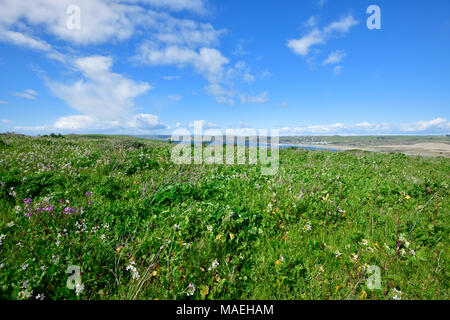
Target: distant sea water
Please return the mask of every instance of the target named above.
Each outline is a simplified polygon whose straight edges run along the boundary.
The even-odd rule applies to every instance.
[[[297,144],[278,144],[279,149],[284,149],[295,148],[307,150],[324,151],[337,152],[341,150],[339,150],[335,148],[330,147],[308,146],[301,145]],[[168,136],[139,136],[137,137],[155,140],[166,141],[170,141],[170,137]],[[234,145],[248,146],[252,146],[254,147],[259,145],[253,143],[249,143],[247,140],[245,143],[240,143],[234,142]],[[262,147],[271,147],[271,143],[269,143],[265,145],[260,144],[259,146]],[[178,141],[171,141],[174,143],[186,143],[188,142]],[[210,145],[214,145],[214,142],[204,142]],[[190,143],[202,143],[200,142],[194,142],[194,141]],[[223,144],[227,144],[226,140],[225,142],[224,140]]]

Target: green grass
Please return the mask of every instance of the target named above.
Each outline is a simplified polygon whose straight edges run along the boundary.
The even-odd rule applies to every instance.
[[[448,299],[449,281],[449,185],[450,158],[409,157],[399,154],[384,154],[354,151],[338,153],[292,149],[280,151],[280,168],[276,176],[262,176],[258,166],[198,165],[176,166],[170,159],[171,144],[122,136],[27,137],[8,134],[0,136],[0,297],[4,299],[33,298],[39,294],[48,299],[394,299]],[[80,266],[84,290],[78,295],[67,287],[67,268],[72,265]],[[366,283],[368,265],[380,267],[381,289],[371,290]],[[139,274],[139,278],[133,279],[133,267]]]

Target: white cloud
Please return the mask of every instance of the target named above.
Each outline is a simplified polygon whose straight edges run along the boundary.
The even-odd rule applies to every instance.
[[[219,82],[223,76],[224,66],[230,61],[222,55],[221,52],[215,49],[203,47],[197,51],[186,47],[170,46],[160,49],[153,43],[146,43],[140,47],[139,53],[140,61],[150,65],[161,65],[165,66],[170,65],[175,65],[182,68],[188,65],[192,66],[196,72],[206,77],[210,82],[215,83]]]
[[[128,2],[135,2],[133,3],[139,2],[146,3],[158,8],[166,8],[173,11],[180,11],[184,10],[191,11],[199,13],[204,13],[206,9],[206,0],[125,0]]]
[[[343,69],[343,67],[339,65],[340,66],[336,66],[333,71],[334,75],[338,75],[342,73]]]
[[[0,27],[0,40],[14,44],[14,45],[27,47],[38,50],[45,51],[51,51],[51,46],[47,42],[31,37],[19,32],[12,31],[6,30]]]
[[[30,1],[0,0],[2,11],[0,18],[0,25],[6,29],[19,28],[25,29],[25,26],[37,27],[62,40],[82,45],[106,43],[110,41],[122,41],[131,38],[137,29],[160,28],[163,36],[164,30],[168,31],[167,27],[177,28],[177,21],[186,28],[182,29],[192,32],[180,32],[181,36],[191,36],[194,43],[199,38],[204,39],[204,35],[214,33],[214,29],[206,24],[201,26],[199,33],[191,28],[193,22],[173,18],[167,14],[146,8],[145,5],[150,5],[154,8],[167,9],[175,11],[186,10],[206,13],[206,1],[200,0],[76,0],[36,0]],[[80,7],[81,19],[81,29],[74,29],[67,28],[67,21],[70,16],[66,11],[70,5],[76,5]],[[15,41],[26,42],[33,42],[32,40],[23,38],[18,34],[9,34]],[[41,44],[34,42],[33,46],[41,46]]]
[[[145,93],[152,88],[149,84],[144,82],[138,83],[121,75],[111,71],[112,61],[111,57],[99,56],[92,56],[83,58],[76,59],[73,65],[85,78],[72,84],[67,84],[50,82],[49,85],[54,94],[66,102],[66,104],[83,114],[93,116],[100,119],[118,119],[131,116],[134,106],[133,99],[136,97]]]
[[[234,97],[237,93],[234,91],[229,91],[224,88],[218,84],[212,84],[210,85],[205,87],[205,91],[210,94],[214,96],[215,96],[216,100],[219,104],[227,104],[232,106],[235,104]]]
[[[323,63],[325,65],[331,64],[335,64],[339,63],[344,59],[346,55],[345,51],[340,50],[336,50],[338,51],[331,52],[328,57]]]
[[[20,126],[14,128],[17,130],[43,132],[57,131],[60,132],[80,132],[103,131],[107,130],[129,132],[149,132],[153,130],[167,128],[159,120],[158,116],[150,114],[137,114],[128,119],[110,120],[99,119],[91,115],[76,115],[61,117],[52,125],[28,127]]]
[[[375,124],[365,122],[354,124],[348,124],[338,123],[327,125],[308,125],[293,127],[285,127],[280,130],[286,135],[333,135],[337,134],[350,135],[364,135],[371,134],[375,135],[382,134],[448,134],[450,131],[450,123],[447,119],[437,118],[430,121],[421,121],[409,124],[387,124],[389,123]]]
[[[344,17],[343,17],[338,21],[332,22],[331,24],[324,28],[324,32],[328,34],[335,32],[338,32],[344,34],[348,32],[349,32],[350,28],[357,25],[359,23],[351,14]]]
[[[175,101],[178,101],[182,99],[182,96],[178,94],[174,95],[170,95],[169,98]]]
[[[294,53],[304,56],[306,56],[309,52],[310,47],[314,45],[320,44],[324,44],[325,43],[325,39],[322,32],[318,29],[313,29],[310,33],[303,37],[299,39],[292,39],[288,41],[287,46],[291,49],[292,49]]]
[[[12,122],[11,121],[7,119],[1,119],[0,122],[4,124],[8,124]]]
[[[38,93],[35,91],[31,89],[28,89],[23,92],[14,92],[13,94],[14,96],[23,98],[31,100],[36,100]]]
[[[310,51],[311,47],[321,44],[325,44],[332,37],[338,35],[342,35],[348,33],[352,27],[358,24],[359,22],[355,20],[351,14],[350,14],[337,21],[332,22],[327,26],[322,29],[315,28],[304,36],[298,39],[294,39],[288,40],[287,45],[293,52],[299,55],[304,56],[308,55]]]
[[[180,79],[180,76],[163,76],[162,78],[165,80],[169,81],[174,80]]]
[[[270,101],[270,99],[268,97],[268,92],[264,92],[260,94],[255,96],[250,96],[240,95],[241,101],[242,104],[251,103],[258,104],[262,104]]]
[[[195,121],[190,122],[188,126],[191,128],[193,128],[197,125],[200,125],[203,130],[212,129],[216,129],[220,127],[218,125],[211,122],[207,122],[206,120],[197,120]]]
[[[318,23],[318,18],[319,20],[318,16],[311,16],[304,24],[305,27],[312,28],[316,27]]]

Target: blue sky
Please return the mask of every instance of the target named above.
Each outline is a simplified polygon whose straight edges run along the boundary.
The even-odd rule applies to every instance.
[[[193,121],[202,121],[205,128],[231,129],[244,134],[248,128],[280,129],[280,135],[338,134],[450,134],[450,2],[446,0],[425,1],[349,0],[256,1],[215,0],[0,0],[0,127],[0,132],[13,131],[29,134],[40,134],[52,132],[73,133],[170,134],[176,128],[192,128]],[[370,15],[366,11],[370,5],[377,5],[381,11],[381,29],[368,30],[366,22]]]

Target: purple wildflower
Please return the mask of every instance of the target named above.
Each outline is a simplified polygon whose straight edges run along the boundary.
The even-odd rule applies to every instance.
[[[30,204],[32,200],[31,198],[27,198],[25,199],[24,200],[25,205],[26,204]]]
[[[43,209],[46,211],[53,211],[54,210],[54,206],[52,205],[48,205]]]
[[[70,207],[67,207],[64,209],[64,213],[67,215],[69,215],[75,211],[74,208],[69,206]]]
[[[91,191],[87,191],[86,194],[89,198],[92,194],[92,192]]]

